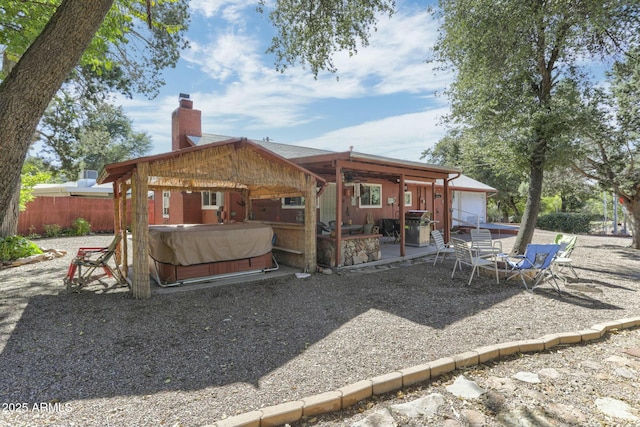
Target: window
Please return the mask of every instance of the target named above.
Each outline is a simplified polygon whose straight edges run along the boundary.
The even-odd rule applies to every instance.
[[[281,205],[283,209],[304,209],[305,204],[305,200],[304,197],[299,196],[301,197],[286,197],[281,199]]]
[[[162,212],[163,218],[169,218],[169,210],[170,192],[168,191],[163,191],[162,194]]]
[[[224,206],[224,192],[213,192],[205,191],[201,193],[202,197],[202,209],[219,209],[219,207]]]
[[[412,206],[412,195],[411,191],[405,191],[404,196],[404,206]]]
[[[361,184],[360,189],[360,207],[366,208],[367,207],[382,207],[382,185],[376,184]]]

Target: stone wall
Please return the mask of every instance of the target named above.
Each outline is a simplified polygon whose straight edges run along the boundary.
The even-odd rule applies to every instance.
[[[338,265],[347,266],[356,265],[374,261],[381,259],[381,255],[379,235],[372,235],[368,236],[346,237],[342,239],[341,252],[341,261]],[[335,267],[337,265],[335,261],[335,239],[328,237],[319,237],[317,241],[317,260],[319,265]]]

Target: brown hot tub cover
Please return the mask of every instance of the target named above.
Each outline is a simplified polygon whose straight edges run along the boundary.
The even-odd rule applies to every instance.
[[[272,246],[273,231],[270,226],[257,223],[235,223],[231,224],[204,224],[182,225],[155,225],[149,227],[149,248],[151,257],[157,261],[174,265],[191,265],[256,257],[271,252]]]

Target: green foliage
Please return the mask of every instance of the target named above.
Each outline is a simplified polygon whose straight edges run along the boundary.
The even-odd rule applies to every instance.
[[[328,0],[319,2],[311,0],[277,0],[269,16],[278,33],[272,40],[268,53],[274,53],[276,57],[276,68],[281,71],[299,62],[304,66],[308,65],[315,77],[320,70],[337,71],[331,57],[338,51],[347,51],[350,56],[357,53],[358,45],[367,46],[371,28],[375,28],[376,21],[383,15],[391,16],[394,12],[395,4],[394,0],[371,0],[367,1],[347,0]],[[262,12],[267,4],[267,0],[260,0],[258,11]]]
[[[457,129],[472,130],[485,145],[486,152],[497,153],[509,159],[509,170],[520,172],[528,185],[527,200],[515,248],[521,254],[532,237],[540,207],[544,172],[555,166],[568,165],[575,158],[580,145],[576,139],[591,121],[583,99],[596,80],[589,71],[593,60],[611,59],[638,43],[640,2],[586,0],[577,2],[572,0],[544,1],[440,0],[438,17],[443,21],[435,49],[435,59],[443,68],[454,73],[455,79],[447,91],[453,109],[447,123]]]
[[[538,217],[537,226],[544,230],[554,231],[574,234],[579,233],[589,233],[591,230],[591,221],[594,220],[593,215],[578,213],[553,213]]]
[[[562,203],[562,199],[558,195],[554,196],[550,196],[542,197],[541,202],[541,214],[545,215],[546,214],[550,214],[558,212],[561,210]]]
[[[32,192],[33,188],[36,184],[50,182],[52,175],[48,172],[41,169],[37,162],[33,162],[28,160],[24,164],[22,169],[21,178],[20,203],[20,211],[25,210],[27,203],[33,200],[33,196]]]
[[[29,256],[44,253],[36,244],[21,236],[9,236],[4,238],[0,237],[0,261],[10,261]]]
[[[62,231],[63,231],[61,226],[57,224],[44,224],[43,227],[45,231],[45,236],[50,238],[51,237],[58,237],[62,235]]]
[[[81,91],[102,86],[101,91],[106,93],[104,85],[131,96],[131,88],[154,97],[164,82],[160,73],[165,68],[175,66],[179,58],[181,50],[189,46],[184,36],[190,22],[187,0],[158,0],[151,3],[150,16],[147,12],[147,2],[139,0],[116,0],[104,20],[97,33],[85,51],[72,77],[83,80],[83,84],[76,85]],[[0,42],[9,58],[16,63],[41,32],[53,14],[60,5],[63,0],[43,0],[38,2],[24,1],[11,1],[1,7],[0,20]]]
[[[90,223],[83,218],[77,218],[73,221],[72,226],[72,234],[78,236],[84,236],[89,234],[91,230],[91,226]]]
[[[52,164],[48,165],[59,174],[66,176],[70,180],[75,180],[81,170],[100,170],[105,164],[117,162],[145,155],[151,150],[152,142],[148,134],[134,131],[132,121],[126,116],[122,107],[117,107],[105,102],[80,97],[61,91],[52,101],[41,122],[39,136],[44,148],[40,156],[46,156]]]

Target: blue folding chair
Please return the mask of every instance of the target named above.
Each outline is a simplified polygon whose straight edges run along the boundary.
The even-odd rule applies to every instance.
[[[555,285],[555,289],[560,293],[560,289],[556,275],[551,267],[553,261],[560,249],[560,244],[528,244],[524,256],[509,257],[506,261],[512,271],[510,279],[516,276],[520,277],[526,289],[529,290],[525,276],[530,277],[533,283],[530,290],[532,291],[547,278],[552,278]],[[529,276],[533,273],[533,277]]]

